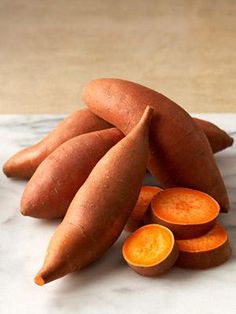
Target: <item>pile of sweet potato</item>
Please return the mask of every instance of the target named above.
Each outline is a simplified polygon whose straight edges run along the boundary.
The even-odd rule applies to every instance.
[[[161,274],[175,264],[185,267],[196,268],[206,268],[221,264],[230,257],[230,247],[227,232],[217,221],[218,213],[229,211],[229,200],[222,178],[215,161],[213,154],[232,145],[233,141],[229,135],[210,122],[192,118],[184,109],[166,97],[148,88],[135,83],[118,79],[97,79],[86,84],[82,93],[82,98],[88,108],[73,113],[59,124],[54,130],[38,143],[17,153],[4,164],[3,171],[9,177],[30,178],[23,194],[20,207],[23,215],[48,219],[64,217],[51,239],[43,266],[34,279],[37,284],[42,285],[84,267],[100,258],[117,239],[124,228],[133,233],[125,240],[122,253],[127,263],[137,272],[143,275],[150,276]],[[157,180],[161,187],[141,186],[147,168]]]

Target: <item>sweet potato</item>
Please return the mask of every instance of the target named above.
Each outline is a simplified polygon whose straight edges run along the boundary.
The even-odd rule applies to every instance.
[[[186,268],[196,268],[201,269],[213,267],[217,266],[227,261],[230,257],[231,253],[231,249],[227,233],[223,226],[218,223],[207,233],[199,237],[191,239],[185,240],[178,240],[176,241],[179,248],[179,257],[177,261],[177,265]]]
[[[144,276],[156,276],[161,274],[165,272],[171,268],[177,260],[178,256],[178,248],[175,242],[173,234],[169,229],[163,226],[156,224],[149,224],[138,229],[126,239],[123,245],[122,252],[124,258],[130,267],[135,271],[140,274]]]
[[[229,136],[226,132],[214,124],[208,121],[196,118],[194,118],[194,120],[201,129],[202,129],[206,136],[209,142],[212,149],[213,153],[216,153],[225,149],[228,147],[232,146],[233,142],[233,138]]]
[[[92,112],[119,128],[124,134],[128,133],[138,121],[146,105],[150,105],[154,108],[154,112],[150,132],[150,152],[148,167],[150,171],[158,180],[163,188],[182,186],[202,191],[210,195],[218,201],[221,206],[222,211],[227,212],[229,208],[229,202],[226,190],[220,173],[218,169],[211,149],[206,137],[203,132],[196,124],[187,112],[168,98],[148,88],[132,82],[116,79],[99,79],[88,82],[84,88],[82,94],[82,98]]]
[[[152,109],[147,107],[140,121],[134,129],[123,139],[110,149],[106,155],[98,162],[83,185],[77,193],[72,202],[62,222],[57,229],[50,242],[47,255],[43,266],[35,278],[36,284],[42,285],[83,267],[91,263],[101,257],[105,252],[116,240],[122,231],[131,211],[136,203],[145,173],[148,155],[148,142],[149,126],[152,114]]]
[[[127,231],[132,232],[141,227],[145,222],[145,215],[154,196],[162,190],[161,188],[154,186],[142,186],[137,202],[133,210],[132,211],[130,216],[125,227],[126,232]]]
[[[106,152],[122,138],[123,134],[116,128],[92,132],[77,136],[66,142],[60,146],[45,159],[39,166],[27,185],[22,197],[21,204],[21,210],[22,214],[38,218],[52,218],[63,217],[77,191],[85,181],[93,168]]]
[[[67,118],[60,122],[56,128],[38,143],[22,150],[13,156],[4,164],[3,171],[8,177],[30,178],[33,174],[41,162],[60,145],[66,141],[74,137],[88,132],[97,131],[112,127],[111,125],[93,114],[87,109],[81,110],[73,113]],[[228,136],[225,132],[213,124],[209,122],[195,118],[195,120],[205,133],[214,152],[222,150],[233,144],[233,139]]]
[[[111,125],[103,120],[99,118],[92,113],[88,109],[83,109],[73,113],[68,117],[59,123],[54,130],[50,133],[38,143],[30,147],[24,149],[19,152],[13,156],[5,163],[3,167],[3,171],[5,175],[9,177],[30,178],[33,174],[41,162],[53,151],[59,146],[66,141],[76,136],[86,133],[100,130],[109,128]]]
[[[202,192],[190,189],[182,188],[170,188],[163,191],[154,197],[151,203],[151,223],[158,223],[167,227],[173,232],[176,238],[181,239],[185,239],[197,237],[209,231],[215,225],[220,209],[219,204],[210,196]]]

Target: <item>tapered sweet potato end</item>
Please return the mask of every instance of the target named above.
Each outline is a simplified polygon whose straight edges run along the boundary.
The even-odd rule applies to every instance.
[[[233,138],[229,136],[227,143],[227,147],[228,147],[232,146],[234,142],[234,138]]]
[[[46,283],[45,282],[41,275],[36,275],[34,279],[34,281],[37,285],[42,286]]]
[[[38,272],[34,278],[34,281],[37,285],[42,286],[62,277],[63,277],[74,270],[75,269],[71,269],[66,260],[61,259],[59,254],[57,259],[57,254],[53,254],[52,256],[46,257],[45,261],[42,267],[39,272]]]
[[[28,216],[36,218],[43,218],[41,217],[42,213],[39,210],[39,205],[41,200],[37,199],[35,199],[35,195],[34,191],[30,191],[28,190],[28,186],[26,186],[26,188],[22,196],[20,204],[20,213],[24,216]],[[29,197],[30,195],[30,199]]]
[[[33,172],[28,168],[27,169],[27,165],[19,159],[18,161],[17,159],[17,155],[19,154],[16,154],[7,161],[5,163],[3,166],[3,172],[7,177],[12,178],[17,178],[28,179],[32,176]]]
[[[162,274],[169,270],[175,263],[178,257],[178,248],[175,242],[174,236],[170,230],[163,226],[155,224],[151,224],[140,228],[127,238],[123,246],[122,252],[124,258],[130,267],[136,272],[141,275],[146,276],[157,276]]]
[[[28,179],[32,176],[36,169],[36,167],[34,167],[33,162],[32,163],[33,157],[32,152],[30,147],[24,149],[20,151],[14,155],[8,160],[7,160],[3,166],[3,170],[4,174],[8,177],[17,178]]]
[[[198,118],[194,118],[195,123],[203,130],[211,146],[213,153],[216,153],[225,149],[233,145],[233,138],[222,129],[220,128],[216,125],[208,121],[203,120]]]

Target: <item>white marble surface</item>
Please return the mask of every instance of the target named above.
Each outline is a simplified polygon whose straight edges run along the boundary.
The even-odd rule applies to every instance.
[[[236,146],[218,154],[216,158],[224,177],[231,201],[231,212],[221,217],[228,229],[233,250],[233,255],[230,261],[220,267],[204,271],[195,271],[176,268],[159,278],[145,278],[138,275],[128,268],[121,258],[121,238],[99,262],[82,271],[70,275],[43,287],[36,286],[33,282],[33,277],[41,265],[49,238],[59,221],[41,221],[21,216],[18,211],[20,198],[26,182],[8,179],[1,173],[0,178],[0,200],[1,204],[0,221],[0,313],[13,314],[53,314],[57,313],[106,314],[128,313],[133,314],[175,313],[228,314],[235,313],[236,308],[236,189]],[[51,128],[62,116],[48,116],[0,116],[0,132],[1,136],[0,147],[0,160],[1,164],[13,153],[23,147],[35,142]],[[216,123],[231,133],[236,141],[236,114],[209,114],[200,116],[206,118]]]

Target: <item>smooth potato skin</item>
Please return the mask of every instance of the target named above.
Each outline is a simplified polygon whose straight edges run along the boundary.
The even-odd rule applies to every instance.
[[[114,243],[121,233],[136,202],[142,185],[142,181],[145,173],[148,155],[148,134],[152,111],[151,108],[147,108],[142,119],[130,133],[109,150],[107,154],[98,162],[83,185],[76,194],[62,222],[57,229],[50,242],[47,255],[43,267],[35,278],[36,284],[46,283],[62,276],[74,270],[82,268],[100,258],[109,247]]]
[[[179,256],[176,263],[177,266],[185,268],[200,269],[205,269],[218,266],[219,265],[227,261],[230,257],[232,252],[231,251],[231,246],[230,248],[229,240],[228,240],[221,245],[213,250],[211,250],[203,252],[187,252],[179,250]]]
[[[175,263],[178,258],[179,254],[178,246],[175,243],[172,250],[166,259],[164,260],[159,264],[149,267],[141,267],[132,265],[132,262],[128,263],[131,268],[140,275],[149,277],[158,276],[168,271]]]
[[[92,112],[114,125],[126,134],[138,122],[143,111],[146,105],[150,105],[154,108],[154,112],[150,132],[150,152],[148,168],[161,184],[164,188],[179,186],[187,187],[202,191],[210,195],[218,201],[221,206],[222,211],[227,212],[229,208],[229,202],[226,190],[220,173],[217,167],[209,144],[206,137],[203,132],[197,125],[186,111],[166,97],[150,89],[135,83],[118,79],[108,79],[104,78],[91,81],[85,85],[82,94],[82,98]]]
[[[203,120],[198,118],[194,118],[195,123],[202,129],[206,136],[209,142],[212,149],[213,153],[216,153],[225,149],[228,147],[232,146],[233,142],[233,138],[229,136],[226,132],[218,127],[214,124],[208,121]]]
[[[49,219],[63,217],[65,214],[73,198],[78,190],[85,181],[96,164],[105,154],[110,148],[123,138],[123,134],[116,128],[87,133],[76,137],[64,143],[48,156],[39,166],[27,185],[23,194],[21,202],[21,211],[23,215],[39,218],[44,218]]]
[[[24,149],[19,152],[13,156],[5,163],[3,167],[3,171],[7,177],[16,177],[23,178],[27,179],[31,177],[41,162],[52,152],[59,146],[63,143],[72,138],[76,136],[90,132],[95,131],[106,129],[111,127],[111,125],[105,121],[99,118],[87,109],[82,109],[74,112],[56,126],[52,132],[51,132],[44,138],[38,143],[30,147]]]

